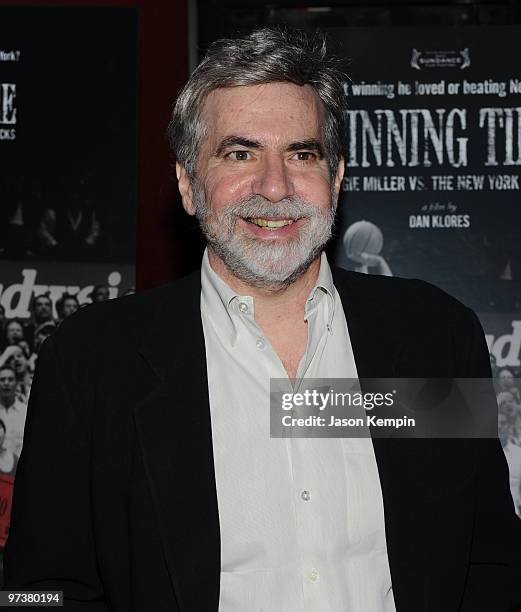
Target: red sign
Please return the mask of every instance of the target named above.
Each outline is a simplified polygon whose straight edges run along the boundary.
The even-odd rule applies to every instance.
[[[12,502],[13,489],[14,481],[14,477],[9,475],[0,475],[0,547],[4,547],[6,543],[9,528]]]

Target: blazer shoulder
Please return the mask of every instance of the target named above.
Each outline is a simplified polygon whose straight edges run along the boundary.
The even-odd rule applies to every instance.
[[[490,369],[488,352],[483,331],[477,315],[461,302],[438,287],[423,280],[370,275],[337,269],[333,273],[335,284],[345,306],[360,319],[372,323],[378,321],[380,332],[387,334],[397,334],[402,338],[408,338],[411,346],[419,347],[417,362],[421,365],[425,351],[432,353],[445,351],[446,359],[451,354],[452,364],[446,371],[457,377],[490,377]]]
[[[199,303],[200,295],[200,272],[196,271],[189,275],[173,282],[127,296],[85,306],[61,323],[53,336],[55,342],[60,345],[72,345],[76,346],[104,344],[124,346],[134,341],[138,342],[140,337],[147,334],[147,330],[156,330],[178,320],[183,312]]]
[[[382,308],[398,310],[404,314],[423,313],[452,316],[468,316],[472,311],[464,304],[456,298],[437,286],[422,279],[384,276],[367,274],[351,271],[335,266],[332,270],[335,284],[338,290],[349,293],[356,292],[358,298],[362,301],[380,304]]]

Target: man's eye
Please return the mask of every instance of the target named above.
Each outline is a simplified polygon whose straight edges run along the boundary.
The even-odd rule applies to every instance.
[[[316,154],[313,153],[309,151],[300,151],[295,154],[295,158],[299,161],[311,161],[316,158]]]
[[[246,161],[252,158],[250,152],[242,150],[237,150],[239,151],[233,151],[227,154],[227,158],[228,157],[235,161]]]

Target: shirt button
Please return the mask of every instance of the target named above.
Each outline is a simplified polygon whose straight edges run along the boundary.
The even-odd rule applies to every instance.
[[[314,583],[318,581],[319,577],[319,574],[317,570],[315,569],[314,569],[310,572],[308,577],[310,581]]]
[[[245,314],[246,313],[248,312],[248,305],[244,302],[240,302],[239,304],[239,308],[240,312]]]
[[[259,337],[256,341],[256,347],[259,349],[263,349],[265,346],[265,342],[260,338]]]
[[[310,492],[306,490],[303,490],[301,493],[301,499],[304,501],[309,501],[310,499]]]

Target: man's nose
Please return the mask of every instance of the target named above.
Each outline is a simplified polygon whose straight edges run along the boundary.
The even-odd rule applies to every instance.
[[[277,202],[289,196],[294,195],[294,189],[292,179],[284,160],[280,155],[274,154],[267,154],[264,158],[252,185],[254,194],[261,195],[272,202]]]

